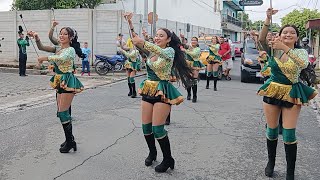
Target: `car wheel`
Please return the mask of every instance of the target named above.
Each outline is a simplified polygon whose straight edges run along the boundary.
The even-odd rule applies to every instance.
[[[240,78],[241,82],[246,83],[248,82],[248,80],[244,74],[241,68]]]

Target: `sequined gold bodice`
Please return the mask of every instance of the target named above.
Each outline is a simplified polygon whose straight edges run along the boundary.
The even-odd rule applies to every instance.
[[[74,69],[73,70],[74,65],[74,61],[76,56],[75,51],[73,47],[69,47],[69,48],[62,49],[54,55],[48,57],[48,61],[57,65],[59,70],[63,73],[72,73]]]
[[[287,54],[289,59],[285,62],[281,62],[279,58],[274,58],[275,61],[277,65],[281,71],[281,73],[279,73],[275,67],[272,67],[272,63],[268,63],[271,67],[271,72],[274,77],[274,79],[282,79],[276,77],[284,75],[287,79],[291,81],[292,84],[296,83],[299,81],[299,77],[302,70],[307,67],[308,63],[309,64],[307,51],[303,49],[291,49]]]
[[[173,64],[174,57],[175,53],[174,49],[170,47],[163,49],[158,46],[146,41],[144,45],[144,49],[145,49],[152,53],[151,57],[157,56],[157,60],[150,60],[153,58],[148,58],[147,63],[148,68],[149,66],[148,75],[148,79],[151,80],[158,80],[158,78],[161,80],[169,80]],[[157,77],[153,76],[156,75]]]

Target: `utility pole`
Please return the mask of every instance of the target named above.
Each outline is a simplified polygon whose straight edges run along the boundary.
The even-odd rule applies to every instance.
[[[152,35],[155,36],[156,34],[156,20],[157,6],[157,0],[153,0],[153,15],[152,19],[153,23],[152,28]]]
[[[136,13],[137,9],[137,6],[136,5],[137,1],[135,0],[134,1],[134,11],[133,9],[135,15],[137,12]]]
[[[143,27],[146,28],[147,31],[148,27],[148,0],[144,0],[144,16],[143,23]]]
[[[244,17],[245,9],[244,11],[244,6],[242,6],[243,10],[241,14],[241,26],[242,32],[240,34],[240,41],[241,43],[243,39],[244,42],[244,33],[243,26],[244,20],[243,22]]]

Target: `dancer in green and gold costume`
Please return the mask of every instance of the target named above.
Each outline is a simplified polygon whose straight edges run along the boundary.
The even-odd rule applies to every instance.
[[[220,48],[220,46],[219,41],[217,36],[213,36],[211,42],[211,44],[207,44],[209,48],[209,55],[206,60],[207,60],[208,64],[207,65],[207,80],[206,89],[209,89],[209,82],[212,75],[213,75],[214,83],[214,91],[218,91],[217,90],[218,72],[219,66],[222,65],[222,61],[221,57],[218,52],[218,51]]]
[[[132,40],[135,46],[146,51],[150,52],[146,63],[147,67],[147,78],[140,84],[139,93],[142,97],[141,109],[142,113],[142,127],[145,138],[149,148],[149,154],[145,161],[145,166],[151,166],[154,160],[156,160],[157,154],[155,143],[155,139],[157,139],[161,148],[163,155],[163,161],[155,167],[155,172],[166,172],[168,168],[174,169],[175,162],[171,154],[171,149],[167,131],[163,128],[167,117],[170,112],[171,105],[177,105],[183,102],[183,98],[180,92],[169,82],[172,69],[173,67],[177,78],[181,80],[182,84],[186,85],[190,85],[192,80],[191,74],[191,70],[186,63],[183,52],[179,49],[181,43],[178,37],[167,29],[159,29],[156,34],[154,40],[154,44],[146,41],[142,38],[138,37],[134,32],[130,13],[124,16],[128,21],[130,28],[132,31]]]
[[[199,48],[198,39],[197,37],[193,37],[191,40],[191,45],[186,49],[183,47],[181,47],[181,50],[186,53],[186,56],[188,63],[192,69],[193,70],[192,75],[193,73],[193,83],[192,87],[187,88],[187,94],[188,92],[187,99],[188,100],[192,99],[191,98],[191,90],[192,88],[193,97],[192,102],[197,102],[197,85],[199,73],[199,70],[204,69],[205,67],[201,62],[199,59],[201,54],[201,49]]]
[[[139,57],[139,51],[133,48],[133,46],[126,46],[128,47],[127,49],[123,47],[122,43],[120,43],[121,50],[120,51],[128,58],[125,63],[125,67],[127,72],[128,83],[129,91],[128,96],[130,96],[134,99],[137,95],[136,91],[135,78],[136,72],[141,70],[140,69],[141,61]],[[130,39],[128,41],[130,44],[132,40]]]
[[[270,47],[274,48],[274,56],[271,56],[268,60],[268,66],[271,67],[271,76],[259,90],[257,94],[263,96],[263,106],[267,124],[267,131],[266,131],[268,155],[268,163],[265,169],[265,175],[269,177],[273,177],[275,162],[278,137],[278,122],[280,113],[282,112],[283,128],[282,132],[285,149],[287,165],[286,180],[294,180],[294,176],[297,151],[296,127],[302,104],[303,105],[308,104],[309,100],[314,98],[317,94],[316,90],[304,84],[299,81],[300,72],[308,66],[308,54],[305,50],[300,48],[299,43],[299,30],[293,25],[284,25],[280,31],[279,38],[269,42]],[[279,12],[270,8],[267,12],[267,18],[265,22],[260,36],[264,39],[268,32],[272,15]]]
[[[57,96],[58,112],[57,114],[60,119],[61,123],[63,127],[66,139],[65,144],[60,149],[60,153],[68,153],[72,148],[75,152],[77,150],[77,146],[74,140],[72,132],[72,128],[71,117],[68,110],[76,93],[83,91],[84,87],[80,81],[74,76],[74,62],[77,55],[82,58],[83,56],[80,46],[79,42],[77,40],[78,37],[76,31],[68,27],[65,27],[60,30],[59,38],[60,48],[58,51],[57,47],[45,46],[42,45],[39,37],[36,32],[29,32],[30,36],[33,36],[38,44],[41,44],[40,46],[48,52],[56,53],[55,54],[47,57],[39,57],[38,60],[40,66],[44,61],[47,61],[53,65],[56,74],[50,79],[51,85],[56,90],[58,94]]]

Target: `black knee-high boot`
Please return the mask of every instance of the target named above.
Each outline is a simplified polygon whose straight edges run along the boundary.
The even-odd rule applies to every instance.
[[[131,83],[132,91],[132,93],[131,98],[135,98],[137,95],[135,83]]]
[[[191,100],[191,87],[187,87],[187,100]]]
[[[193,97],[192,101],[193,103],[197,102],[197,84],[196,84],[192,86]]]
[[[297,153],[297,145],[296,143],[294,144],[284,144],[285,148],[286,158],[287,163],[287,167],[286,180],[294,180],[295,165]]]
[[[172,169],[174,169],[174,165],[175,163],[174,158],[173,160],[171,153],[170,144],[167,134],[164,138],[160,139],[158,139],[159,144],[161,148],[163,155],[163,161],[159,165],[155,167],[155,171],[158,172],[166,172],[169,167]]]
[[[213,80],[214,78],[214,91],[217,91],[217,85],[218,77],[214,77]]]
[[[149,134],[151,135],[144,135],[146,141],[149,149],[149,154],[147,158],[145,160],[145,165],[147,166],[151,166],[153,162],[154,161],[155,161],[157,156],[157,152],[155,144],[155,141],[154,134]]]
[[[272,177],[274,172],[275,161],[276,157],[276,151],[278,140],[274,140],[272,141],[268,139],[267,138],[267,143],[268,157],[268,161],[267,165],[265,169],[265,175],[269,177]]]
[[[208,76],[206,76],[207,84],[206,85],[206,89],[209,89],[210,77]]]
[[[68,111],[71,117],[71,104],[68,110]],[[65,146],[66,142],[65,140],[60,146],[61,147]],[[72,134],[72,140],[74,140],[74,136]],[[58,112],[56,113],[58,114]],[[60,116],[58,116],[58,117],[59,117]]]
[[[77,151],[77,147],[76,143],[73,138],[72,131],[72,126],[71,122],[69,122],[67,123],[62,125],[63,127],[66,139],[66,142],[64,146],[60,148],[60,152],[63,153],[68,153],[72,148],[75,151]]]
[[[170,112],[167,117],[165,124],[166,125],[170,125],[171,117],[171,112]]]
[[[132,96],[132,86],[130,82],[128,82],[129,91],[128,96]]]
[[[67,141],[63,142],[60,146],[61,147],[66,146],[64,145],[68,142]],[[74,142],[74,136],[72,134],[72,139]]]

